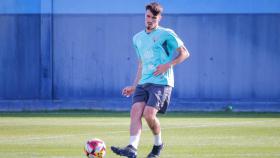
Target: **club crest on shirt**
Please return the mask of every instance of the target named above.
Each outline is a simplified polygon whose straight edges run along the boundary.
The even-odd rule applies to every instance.
[[[152,37],[154,43],[159,39],[157,38],[159,37],[156,36]]]

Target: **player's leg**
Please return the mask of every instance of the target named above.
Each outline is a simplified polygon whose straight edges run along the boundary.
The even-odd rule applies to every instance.
[[[149,153],[148,158],[154,158],[159,157],[161,151],[163,147],[163,143],[161,137],[161,129],[159,120],[156,116],[156,115],[158,111],[156,108],[150,106],[146,106],[143,115],[154,136],[154,145],[152,151]]]
[[[154,136],[154,145],[152,151],[149,153],[148,158],[154,158],[159,157],[161,151],[163,147],[163,143],[161,137],[161,129],[159,120],[157,117],[157,113],[165,113],[166,110],[169,103],[172,87],[167,86],[153,85],[152,86],[148,88],[149,94],[149,98],[146,105],[144,110],[143,115]]]
[[[158,135],[161,132],[159,119],[156,116],[156,115],[158,111],[156,108],[150,106],[146,106],[144,110],[143,116],[145,119],[149,127],[154,135]]]
[[[129,145],[123,148],[112,146],[111,148],[114,153],[121,156],[125,156],[129,158],[136,158],[137,154],[137,150],[140,139],[142,128],[142,116],[145,105],[145,102],[137,102],[133,104],[130,113],[130,120],[131,118],[130,125],[130,138]]]
[[[130,122],[130,145],[132,145],[136,150],[138,147],[138,146],[140,139],[142,128],[142,117],[144,109],[146,103],[144,102],[137,102],[135,103],[134,103],[131,109],[130,116],[131,121]]]
[[[129,158],[136,158],[137,154],[137,149],[139,142],[142,129],[142,120],[141,120],[144,109],[146,103],[147,97],[148,99],[147,94],[148,94],[141,86],[137,86],[133,96],[133,103],[130,114],[130,121],[131,119],[130,126],[130,140],[129,145],[123,148],[121,148],[113,146],[111,147],[112,151],[118,155],[123,156],[125,156]]]

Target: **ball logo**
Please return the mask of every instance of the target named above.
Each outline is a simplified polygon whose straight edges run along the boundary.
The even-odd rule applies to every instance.
[[[105,144],[102,140],[98,139],[95,138],[95,139],[90,140],[86,143],[84,151],[88,158],[104,158],[106,154],[106,148]]]

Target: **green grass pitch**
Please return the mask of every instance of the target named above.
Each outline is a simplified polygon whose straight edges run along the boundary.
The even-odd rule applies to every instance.
[[[125,112],[78,111],[59,111],[55,112],[40,112],[34,113],[30,112],[20,113],[0,113],[0,158],[78,158],[85,157],[83,153],[83,148],[87,140],[95,137],[104,140],[107,146],[107,153],[106,158],[118,158],[110,150],[111,145],[123,146],[128,144],[129,138],[129,114]],[[162,153],[162,158],[267,158],[280,158],[280,113],[193,113],[189,112],[187,113],[170,113],[160,117],[163,140],[166,146]],[[138,158],[144,158],[149,152],[153,143],[153,137],[144,119],[143,120],[143,130],[138,151]]]

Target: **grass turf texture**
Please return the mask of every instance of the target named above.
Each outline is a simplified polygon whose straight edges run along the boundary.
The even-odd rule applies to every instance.
[[[104,140],[107,146],[107,154],[106,158],[117,158],[109,149],[111,145],[123,146],[128,144],[129,136],[129,115],[127,112],[81,111],[54,111],[52,112],[36,112],[0,113],[0,157],[18,158],[16,157],[27,158],[39,157],[42,158],[76,158],[85,157],[83,153],[83,148],[87,140],[95,137]],[[241,158],[245,157],[260,158],[276,158],[280,157],[280,113],[225,113],[221,112],[207,113],[190,112],[186,113],[177,113],[173,112],[163,116],[159,115],[163,131],[162,134],[166,146],[162,153],[162,158]],[[153,141],[153,137],[144,120],[143,121],[143,130],[140,145],[138,151],[139,158],[144,158],[149,152],[152,146]]]

